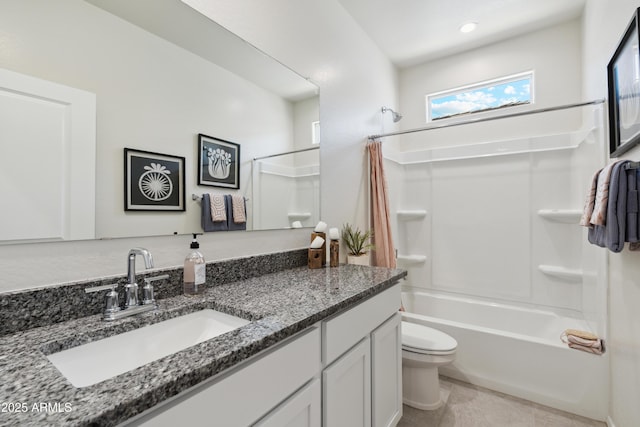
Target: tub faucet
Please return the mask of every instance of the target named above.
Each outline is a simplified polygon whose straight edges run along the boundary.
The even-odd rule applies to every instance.
[[[128,258],[127,283],[125,286],[126,297],[125,298],[125,309],[135,307],[139,305],[138,292],[138,287],[135,276],[135,267],[136,255],[141,255],[143,258],[147,269],[154,267],[153,258],[149,251],[144,248],[134,248],[129,251]]]

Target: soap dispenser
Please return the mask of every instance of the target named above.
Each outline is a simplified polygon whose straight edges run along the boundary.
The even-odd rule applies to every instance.
[[[196,295],[200,294],[204,291],[206,279],[206,265],[203,255],[198,251],[199,247],[199,243],[197,241],[197,235],[201,233],[193,233],[193,240],[190,245],[191,251],[184,260],[184,271],[183,275],[184,281],[184,295]]]

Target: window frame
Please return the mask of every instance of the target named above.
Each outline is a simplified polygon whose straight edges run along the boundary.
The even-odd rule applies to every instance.
[[[525,106],[529,106],[535,104],[535,70],[526,71],[471,84],[441,91],[432,93],[425,95],[426,117],[426,122],[429,123],[439,122],[445,120],[452,120],[459,119],[473,115],[480,114],[489,116],[494,115],[499,115],[506,109]],[[502,108],[491,108],[466,112],[432,119],[432,99],[461,94],[479,89],[487,89],[491,87],[521,80],[529,78],[529,102],[525,104],[520,104]]]

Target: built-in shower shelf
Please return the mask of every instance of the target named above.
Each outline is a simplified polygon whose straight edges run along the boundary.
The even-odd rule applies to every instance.
[[[311,217],[311,213],[305,212],[291,212],[293,213],[288,213],[288,216],[289,220],[303,220],[308,219]]]
[[[397,213],[398,219],[405,220],[414,220],[421,219],[425,218],[427,214],[427,210],[399,210],[395,213]]]
[[[552,221],[565,223],[578,224],[582,214],[582,210],[566,209],[542,209],[537,211],[538,215],[548,220]]]
[[[550,276],[573,282],[578,282],[582,281],[584,274],[582,270],[576,269],[571,269],[559,266],[547,265],[539,265],[538,269],[543,273]]]
[[[427,258],[426,256],[422,255],[397,255],[397,260],[404,263],[417,264],[426,262]]]

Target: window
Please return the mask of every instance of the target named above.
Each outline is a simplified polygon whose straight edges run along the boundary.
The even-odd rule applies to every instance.
[[[522,73],[432,94],[426,95],[427,122],[476,113],[496,110],[533,103],[533,71]]]

